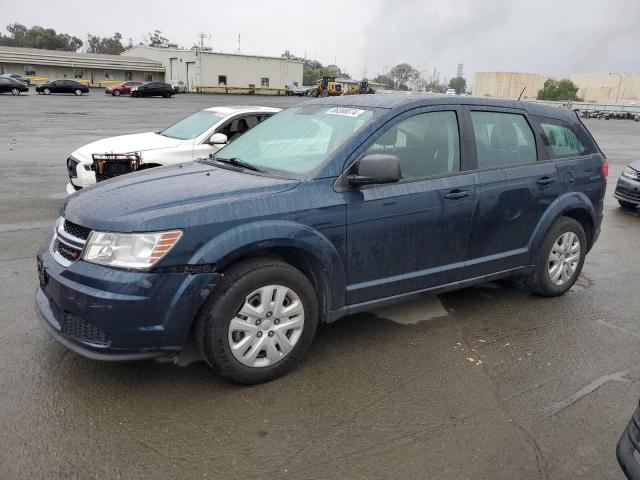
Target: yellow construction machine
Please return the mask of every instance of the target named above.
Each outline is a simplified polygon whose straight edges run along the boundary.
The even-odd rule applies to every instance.
[[[338,96],[343,94],[342,89],[340,84],[336,84],[335,77],[327,76],[323,76],[321,79],[315,82],[313,88],[309,91],[308,95],[315,97],[321,96],[323,97],[334,96]]]

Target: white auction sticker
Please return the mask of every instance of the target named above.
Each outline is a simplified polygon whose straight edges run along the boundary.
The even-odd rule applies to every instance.
[[[342,107],[335,107],[326,111],[327,114],[336,115],[346,116],[351,117],[357,117],[366,112],[363,110],[354,108]]]

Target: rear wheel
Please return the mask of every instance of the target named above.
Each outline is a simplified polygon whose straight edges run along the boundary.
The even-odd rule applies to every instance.
[[[14,88],[11,90],[11,94],[15,96],[15,95],[19,95],[20,93],[20,92],[17,88]]]
[[[622,200],[618,200],[619,205],[624,209],[635,210],[635,209],[637,205],[633,203],[627,202]]]
[[[548,232],[535,260],[535,271],[527,280],[528,286],[536,293],[546,296],[558,296],[563,294],[572,287],[579,276],[584,263],[587,247],[586,236],[582,225],[574,219],[567,217],[560,217]]]
[[[243,262],[233,267],[225,274],[216,294],[209,299],[198,316],[196,327],[196,336],[201,352],[211,367],[225,377],[241,383],[254,384],[272,380],[284,374],[292,368],[308,349],[314,337],[318,322],[318,301],[313,287],[305,275],[295,268],[278,260],[256,259]]]

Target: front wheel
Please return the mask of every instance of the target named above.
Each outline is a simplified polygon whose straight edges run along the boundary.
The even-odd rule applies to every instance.
[[[635,210],[635,209],[637,205],[633,203],[624,201],[622,200],[618,200],[619,205],[623,208],[626,209],[631,210]]]
[[[11,90],[11,94],[15,96],[20,94],[20,92],[17,88],[14,88]]]
[[[76,89],[74,92],[76,96],[80,96],[82,95],[82,91],[80,89]]]
[[[233,267],[225,274],[216,294],[211,297],[201,310],[197,320],[196,337],[201,352],[211,367],[225,377],[244,384],[256,384],[272,380],[285,374],[299,361],[311,344],[318,324],[318,301],[313,286],[304,274],[290,265],[278,260],[256,259],[243,262]]]
[[[571,288],[578,278],[583,266],[587,249],[586,235],[581,224],[572,218],[566,217],[560,217],[548,232],[542,245],[537,254],[534,273],[527,279],[527,283],[534,292],[544,296],[558,296],[563,294]]]
[[[50,95],[51,93],[50,89],[49,88],[45,88],[43,91],[45,95]]]
[[[116,90],[118,89],[114,90],[113,89],[112,95],[115,96],[120,96],[121,93],[120,90]]]

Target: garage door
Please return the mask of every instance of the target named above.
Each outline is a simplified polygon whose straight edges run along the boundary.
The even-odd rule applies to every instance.
[[[196,84],[196,66],[195,62],[187,62],[187,85],[189,90],[191,91],[195,90]]]
[[[179,80],[178,63],[178,59],[176,58],[171,58],[170,61],[170,79],[173,80]]]

